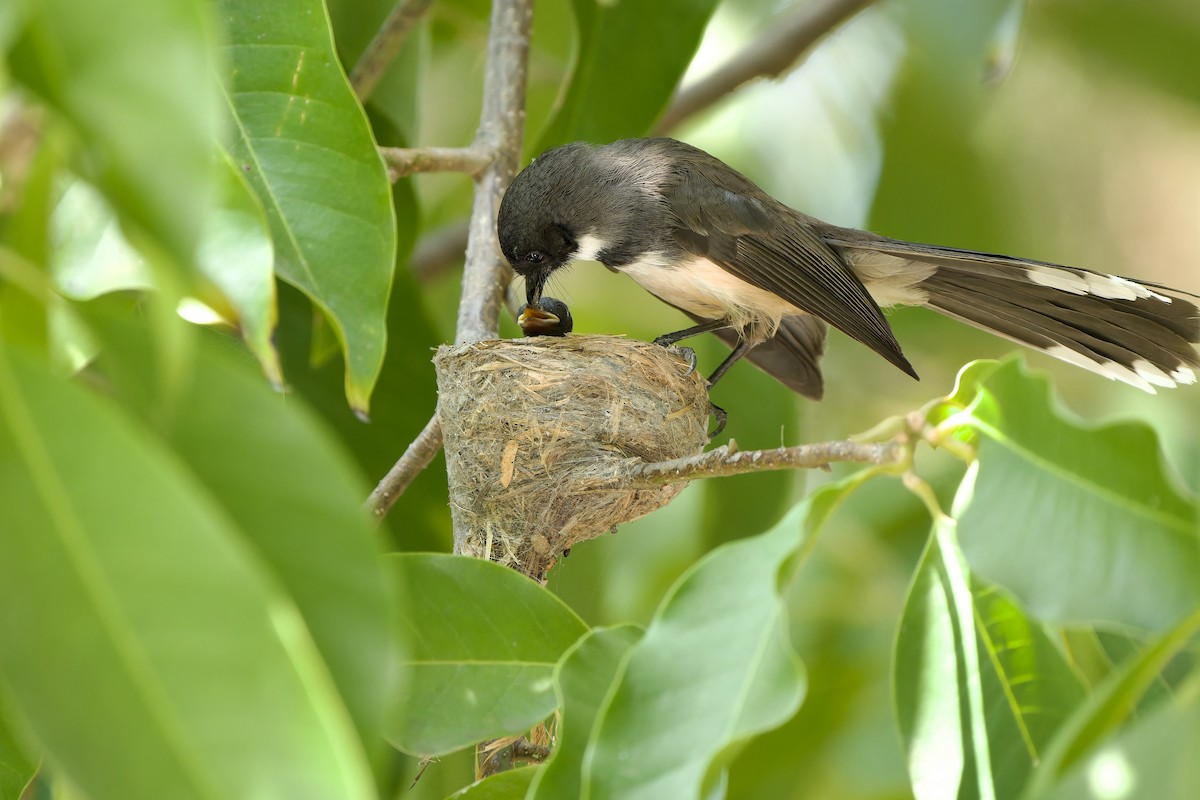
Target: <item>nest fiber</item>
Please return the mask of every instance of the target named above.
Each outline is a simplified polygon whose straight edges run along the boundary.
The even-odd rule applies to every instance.
[[[681,490],[682,484],[631,489],[624,481],[632,464],[663,461],[699,453],[707,442],[708,401],[704,378],[691,371],[680,350],[611,336],[570,336],[491,341],[440,348],[435,358],[439,390],[439,417],[447,462],[456,548],[458,552],[509,564],[539,579],[563,550],[663,506]]]

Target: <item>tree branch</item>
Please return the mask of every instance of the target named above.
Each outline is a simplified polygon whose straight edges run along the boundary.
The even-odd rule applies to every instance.
[[[476,178],[475,199],[471,216],[458,318],[456,341],[460,343],[497,338],[499,306],[512,272],[500,257],[495,244],[495,222],[501,195],[517,172],[523,131],[526,80],[533,0],[494,0],[490,24],[484,82],[484,98],[480,125],[471,147],[464,151],[441,149],[444,153],[486,154],[488,161]],[[376,518],[381,518],[420,471],[428,465],[443,444],[440,425],[436,413],[371,495],[366,504]]]
[[[424,15],[430,6],[433,0],[398,0],[396,5],[356,63],[350,75],[350,82],[358,98],[365,103],[377,86],[388,66],[396,56],[409,32]]]
[[[378,147],[378,149],[388,169],[389,180],[394,183],[401,178],[416,172],[459,172],[476,176],[492,162],[492,153],[475,147],[463,148],[432,147],[412,148]]]
[[[525,95],[533,0],[493,0],[484,80],[481,122],[472,147],[492,153],[494,158],[478,177],[471,217],[457,324],[456,344],[497,338],[499,308],[504,289],[511,278],[511,270],[500,256],[495,243],[495,224],[501,195],[516,173],[519,162],[525,113]]]
[[[622,487],[631,489],[658,487],[700,478],[723,476],[769,470],[823,468],[834,462],[877,464],[901,463],[904,457],[904,449],[898,442],[876,443],[861,443],[849,441],[836,441],[765,450],[738,451],[735,441],[729,444],[694,456],[661,462],[634,464],[627,475],[618,480]]]
[[[759,77],[775,77],[787,70],[811,47],[834,28],[869,4],[873,0],[829,0],[819,6],[806,5],[780,20],[713,73],[678,93],[655,127],[655,135],[663,135],[748,82]]]
[[[363,506],[378,520],[384,516],[416,477],[433,459],[442,447],[442,434],[436,413],[409,446],[401,457],[375,488]]]

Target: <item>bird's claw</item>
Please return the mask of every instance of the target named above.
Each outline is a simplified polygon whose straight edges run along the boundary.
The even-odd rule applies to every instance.
[[[678,347],[679,352],[681,353],[688,364],[688,369],[685,375],[690,375],[696,371],[697,367],[697,357],[694,349],[687,347]]]
[[[728,421],[728,415],[726,411],[715,404],[710,399],[709,404],[710,408],[709,410],[711,415],[716,418],[716,429],[709,434],[709,441],[713,440],[722,433],[726,426]]]

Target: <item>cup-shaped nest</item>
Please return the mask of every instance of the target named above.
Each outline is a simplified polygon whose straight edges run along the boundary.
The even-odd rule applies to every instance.
[[[540,579],[562,551],[667,504],[684,484],[632,488],[626,478],[632,465],[696,455],[706,446],[709,406],[705,382],[678,350],[612,336],[573,336],[492,341],[440,348],[435,358],[439,390],[438,413],[444,441],[457,551],[507,564]]]

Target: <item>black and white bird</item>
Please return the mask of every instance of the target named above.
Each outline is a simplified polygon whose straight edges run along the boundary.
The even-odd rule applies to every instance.
[[[499,242],[506,259],[526,281],[528,305],[537,306],[549,275],[574,260],[595,260],[630,277],[656,297],[692,316],[697,325],[656,339],[665,345],[708,331],[716,331],[734,350],[709,378],[712,384],[743,354],[801,395],[819,399],[824,391],[819,364],[830,324],[916,378],[880,307],[919,305],[1143,390],[1196,383],[1200,314],[1189,293],[1090,270],[974,251],[912,243],[826,223],[782,204],[734,169],[702,150],[669,138],[622,140],[602,147],[573,142],[537,157],[512,183],[502,201],[498,219]]]

